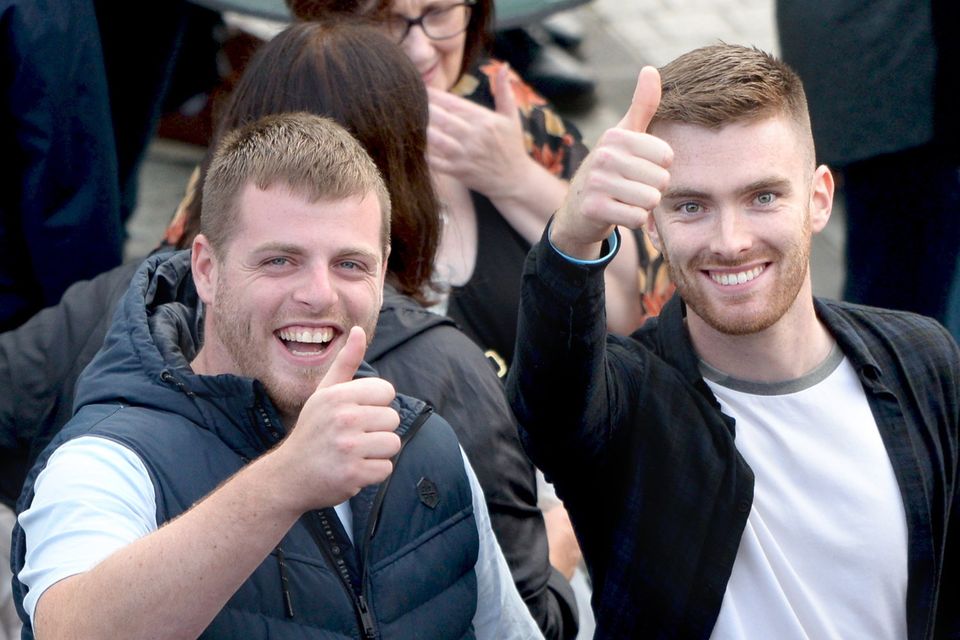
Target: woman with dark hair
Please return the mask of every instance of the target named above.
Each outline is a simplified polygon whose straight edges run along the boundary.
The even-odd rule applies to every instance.
[[[531,244],[539,240],[550,216],[561,203],[571,177],[587,152],[576,129],[557,115],[548,104],[503,63],[484,56],[493,13],[493,0],[368,0],[362,3],[339,0],[286,0],[295,16],[305,20],[322,20],[346,13],[372,21],[404,49],[428,88],[430,115],[428,158],[443,206],[444,225],[435,278],[449,294],[441,306],[475,341],[506,368],[513,355],[522,265]],[[608,328],[616,333],[628,333],[639,327],[647,312],[658,310],[656,291],[662,292],[664,270],[653,259],[652,248],[631,233],[625,233],[616,259],[605,274]]]
[[[424,162],[428,100],[414,68],[386,36],[361,24],[295,24],[262,47],[254,56],[225,111],[217,135],[267,114],[291,111],[306,111],[328,116],[344,124],[373,156],[385,178],[392,198],[392,251],[383,308],[366,360],[400,392],[428,401],[454,428],[484,490],[493,526],[519,590],[538,623],[554,637],[567,637],[576,631],[576,610],[569,584],[549,563],[544,521],[537,507],[534,469],[521,450],[513,418],[498,379],[481,351],[448,319],[428,312],[417,301],[427,289],[439,235],[437,203]],[[18,330],[0,336],[0,458],[4,463],[3,486],[18,491],[28,462],[70,418],[74,384],[81,370],[99,349],[115,306],[137,266],[133,263],[71,288],[60,305],[44,311]],[[203,168],[166,234],[167,247],[188,246],[198,230]],[[195,292],[183,291],[186,303],[195,305]]]
[[[440,236],[438,204],[425,161],[428,104],[425,92],[418,87],[416,69],[396,61],[396,46],[368,29],[344,23],[327,25],[294,25],[266,44],[249,63],[218,118],[211,149],[225,133],[265,115],[280,112],[303,111],[325,115],[345,124],[349,131],[363,145],[379,167],[390,192],[392,207],[391,250],[387,277],[400,293],[425,303]],[[168,229],[165,242],[178,248],[187,248],[199,229],[203,181],[209,156],[201,166],[199,178]]]

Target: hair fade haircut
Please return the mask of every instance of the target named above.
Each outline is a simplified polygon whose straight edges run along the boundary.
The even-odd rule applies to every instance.
[[[312,202],[323,200],[339,200],[356,196],[364,197],[372,193],[379,201],[381,209],[381,243],[385,253],[390,242],[390,199],[384,182],[375,164],[360,144],[341,126],[330,119],[306,113],[289,113],[264,117],[226,135],[216,149],[207,173],[203,189],[203,208],[201,214],[201,231],[208,239],[215,253],[223,255],[237,226],[239,195],[250,184],[262,190],[282,184]]]
[[[651,124],[662,122],[689,124],[716,129],[732,123],[757,120],[783,113],[806,131],[810,130],[807,102],[800,78],[789,66],[767,53],[755,48],[721,43],[696,49],[680,56],[660,69],[662,88],[661,102]]]

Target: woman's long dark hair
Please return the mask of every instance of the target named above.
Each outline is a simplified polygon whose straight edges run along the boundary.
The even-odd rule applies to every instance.
[[[262,46],[252,58],[218,120],[211,150],[225,132],[269,114],[302,111],[330,117],[346,127],[368,151],[383,175],[391,197],[391,253],[388,264],[388,279],[399,291],[426,304],[440,236],[439,206],[425,159],[428,110],[426,93],[419,75],[402,50],[378,30],[354,21],[337,20],[320,23],[296,23]],[[199,230],[203,178],[210,155],[202,166],[200,181],[188,206],[183,242],[189,243]]]

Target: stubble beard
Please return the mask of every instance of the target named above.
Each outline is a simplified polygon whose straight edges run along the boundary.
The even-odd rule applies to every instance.
[[[685,304],[710,327],[723,334],[736,336],[751,335],[768,329],[783,317],[794,303],[807,276],[811,245],[810,218],[808,213],[804,217],[801,239],[793,244],[785,251],[769,249],[751,253],[735,261],[726,262],[709,259],[712,266],[733,268],[756,261],[762,255],[763,261],[774,263],[779,271],[778,280],[759,312],[748,316],[729,312],[730,308],[741,302],[747,303],[751,296],[746,293],[742,298],[730,297],[721,308],[705,289],[704,284],[699,281],[701,266],[709,263],[705,253],[696,256],[683,269],[671,260],[667,246],[663,245],[663,255],[669,274]]]
[[[303,368],[291,372],[295,379],[292,384],[289,375],[281,376],[271,369],[271,359],[259,352],[250,313],[245,312],[232,288],[221,280],[217,288],[217,309],[212,319],[214,328],[220,341],[233,361],[237,371],[243,376],[259,380],[263,384],[268,396],[281,414],[294,416],[299,414],[307,400],[316,388],[327,370],[315,367]]]

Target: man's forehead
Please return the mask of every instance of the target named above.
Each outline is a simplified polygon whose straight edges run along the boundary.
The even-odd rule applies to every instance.
[[[263,188],[253,183],[247,183],[243,188],[236,203],[238,212],[234,234],[245,235],[251,234],[281,237],[292,233],[297,235],[321,233],[323,229],[339,228],[347,230],[352,235],[361,235],[366,231],[370,232],[373,244],[379,246],[382,213],[380,201],[374,192],[337,197],[314,199],[313,195],[280,182]],[[247,239],[258,244],[256,238]]]
[[[809,156],[796,129],[785,118],[768,118],[761,120],[737,122],[716,129],[682,123],[659,123],[650,132],[668,142],[675,153],[671,169],[671,187],[698,188],[696,184],[686,184],[703,180],[726,185],[740,183],[744,185],[762,180],[796,177],[805,167]]]

